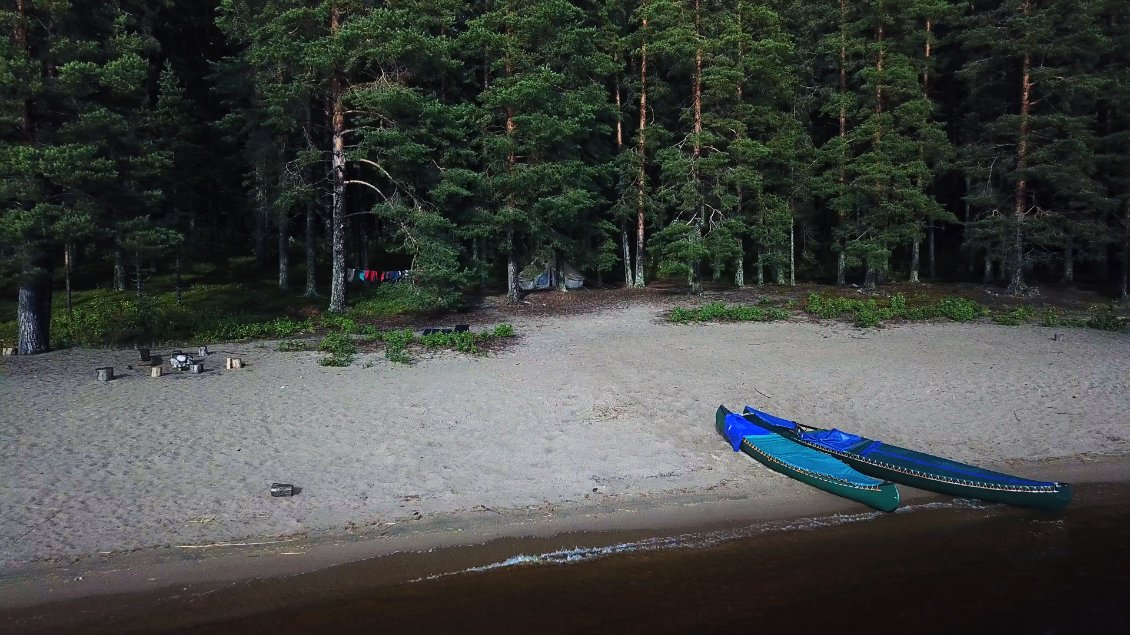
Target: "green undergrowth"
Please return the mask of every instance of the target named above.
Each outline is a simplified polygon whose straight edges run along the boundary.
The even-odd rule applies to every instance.
[[[901,293],[884,299],[868,298],[850,298],[812,293],[801,307],[791,301],[783,307],[769,306],[770,300],[763,300],[757,305],[730,305],[714,303],[695,308],[676,307],[667,315],[670,321],[678,323],[713,321],[770,321],[786,319],[792,309],[799,309],[806,314],[823,319],[850,321],[860,328],[873,328],[893,320],[914,321],[941,319],[963,322],[987,318],[998,324],[1012,326],[1035,324],[1048,327],[1091,328],[1110,331],[1120,331],[1126,328],[1127,320],[1119,316],[1113,305],[1095,305],[1084,311],[1074,312],[1051,309],[1040,311],[1028,304],[997,311],[967,298],[957,297],[909,299]]]
[[[456,303],[452,299],[410,284],[389,285],[359,292],[346,312],[340,315],[324,313],[325,298],[304,298],[297,292],[281,291],[267,284],[197,284],[185,289],[179,299],[173,291],[153,290],[138,297],[135,292],[100,289],[78,292],[73,295],[73,311],[67,312],[65,297],[62,293],[55,294],[51,319],[51,348],[86,347],[123,347],[168,344],[179,345],[210,342],[295,338],[326,330],[360,333],[364,322],[397,316],[430,314],[450,309]],[[0,318],[0,342],[10,345],[16,342],[17,324],[14,311]]]
[[[789,311],[783,308],[770,306],[738,305],[727,305],[723,303],[711,303],[700,307],[694,308],[675,307],[669,314],[669,320],[677,323],[719,321],[772,321],[786,319],[789,315]]]
[[[392,362],[409,364],[413,361],[412,350],[452,350],[471,355],[483,355],[491,343],[517,336],[511,324],[500,324],[491,329],[477,332],[472,331],[418,335],[407,329],[393,329],[383,330],[373,326],[353,322],[351,330],[340,329],[329,332],[317,343],[304,340],[284,340],[277,345],[280,352],[319,351],[329,354],[318,361],[320,365],[335,367],[349,367],[353,362],[360,349],[359,345],[383,345],[385,358]]]

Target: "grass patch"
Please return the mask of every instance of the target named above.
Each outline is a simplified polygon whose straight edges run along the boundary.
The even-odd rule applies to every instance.
[[[885,300],[845,298],[836,296],[826,296],[815,294],[810,294],[804,307],[806,313],[824,319],[851,319],[858,327],[867,328],[876,327],[886,321],[898,319],[915,321],[942,318],[963,322],[990,315],[988,308],[968,299],[957,297],[950,297],[924,303],[915,303],[901,294],[897,294]]]
[[[786,319],[789,315],[788,311],[782,308],[769,306],[741,305],[726,305],[722,303],[711,303],[697,308],[676,307],[668,314],[668,320],[676,323],[717,321],[770,321]]]
[[[356,344],[349,335],[341,332],[330,332],[321,340],[317,349],[330,355],[318,361],[321,366],[346,367],[352,364],[358,350]]]

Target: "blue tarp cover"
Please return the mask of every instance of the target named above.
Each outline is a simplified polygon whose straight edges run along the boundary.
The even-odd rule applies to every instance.
[[[789,429],[794,429],[798,426],[795,422],[781,418],[772,415],[755,409],[747,405],[744,412],[753,414],[771,424]]]
[[[800,434],[800,438],[837,450],[844,451],[860,443],[864,438],[857,435],[843,432],[834,428],[830,430],[823,430],[812,432],[804,432]]]
[[[772,435],[773,433],[747,420],[739,415],[732,413],[726,416],[724,434],[732,446],[735,452],[740,450],[741,441],[747,436],[760,435]]]

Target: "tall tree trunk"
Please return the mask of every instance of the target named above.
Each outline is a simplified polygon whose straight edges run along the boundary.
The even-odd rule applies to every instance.
[[[266,197],[265,193],[261,193],[258,208],[256,212],[255,233],[255,259],[257,267],[264,270],[268,265],[269,252],[267,245],[267,213],[265,202]]]
[[[620,157],[624,150],[621,83],[619,73],[615,78],[614,94],[616,110],[615,142],[616,156]],[[633,287],[633,279],[628,238],[626,228],[621,227],[621,239],[623,251],[623,256],[625,279],[625,288]],[[618,54],[614,58],[618,64]]]
[[[991,250],[987,249],[984,256],[983,266],[982,283],[987,285],[992,283],[993,279],[993,260]]]
[[[135,252],[133,256],[135,279],[135,288],[136,296],[139,300],[143,294],[143,279],[141,265],[141,257],[139,253]]]
[[[739,252],[735,264],[735,276],[734,278],[735,286],[740,289],[745,288],[744,267],[744,250],[739,243]]]
[[[1130,299],[1130,203],[1124,203],[1124,217],[1122,255],[1122,262],[1120,298],[1124,301]]]
[[[507,232],[507,297],[509,302],[516,305],[520,300],[520,292],[513,231],[512,229]]]
[[[622,228],[621,235],[625,280],[625,287],[630,288],[634,286],[628,233],[626,228]]]
[[[639,170],[637,181],[637,215],[636,238],[635,272],[632,284],[633,288],[645,288],[645,282],[644,272],[645,222],[646,154],[647,92],[647,65],[648,57],[647,52],[648,20],[644,16],[641,27],[642,37],[641,47],[638,149]],[[647,0],[643,0],[640,9],[646,11]]]
[[[1062,282],[1070,284],[1074,282],[1074,251],[1073,246],[1069,243],[1064,250],[1064,269],[1062,278]]]
[[[315,235],[316,219],[315,202],[309,201],[306,208],[305,217],[305,284],[304,297],[313,298],[318,296],[316,282],[316,252]]]
[[[696,200],[695,223],[696,231],[695,240],[701,243],[705,224],[705,210],[700,182],[699,165],[701,157],[703,49],[701,26],[701,0],[695,0],[695,34],[696,38],[695,67],[692,92],[693,112],[692,178]],[[692,293],[701,293],[703,289],[700,260],[696,258],[692,265]]]
[[[931,54],[932,21],[927,17],[925,24],[924,60],[922,78],[922,90],[924,99],[929,101],[929,66]],[[916,236],[912,242],[912,260],[910,276],[910,282],[915,283],[919,282],[920,260],[920,239]],[[932,278],[933,262],[933,220],[928,222],[928,234],[931,272]],[[919,143],[919,160],[924,162],[925,152],[924,144]],[[925,191],[922,177],[918,176],[916,185],[919,191]]]
[[[789,286],[795,286],[796,284],[795,249],[795,219],[790,219],[790,257],[789,261],[790,265]]]
[[[919,283],[920,252],[920,241],[917,237],[912,240],[911,260],[909,281],[912,283]]]
[[[757,285],[762,287],[765,283],[765,277],[764,254],[761,246],[759,245],[755,248],[756,264],[755,266],[756,272]]]
[[[963,197],[964,217],[963,237],[965,242],[968,246],[968,257],[967,270],[968,274],[972,276],[975,270],[976,249],[970,242],[969,233],[971,225],[971,206],[968,200],[971,190],[971,178],[967,173],[964,178],[965,184],[965,196]]]
[[[345,166],[344,143],[345,127],[343,97],[344,88],[342,74],[335,69],[330,78],[330,93],[332,145],[332,157],[331,161],[332,173],[332,275],[329,311],[333,313],[345,312],[346,304],[344,208],[345,204]],[[330,27],[331,35],[336,36],[341,26],[341,7],[336,0],[331,4]]]
[[[66,309],[68,316],[73,315],[72,294],[73,249],[73,245],[70,241],[66,241],[64,245],[65,281],[65,289]]]
[[[126,283],[125,258],[124,250],[120,246],[116,246],[114,253],[113,282],[113,287],[115,291],[124,291]]]
[[[928,269],[929,275],[932,280],[936,279],[936,261],[935,238],[935,226],[934,221],[930,221],[927,229],[928,243],[928,251],[927,255],[928,259]]]
[[[38,354],[50,350],[51,285],[50,260],[46,257],[40,256],[24,268],[18,292],[18,307],[17,311],[18,333],[17,349],[20,354]]]
[[[174,270],[175,292],[175,300],[178,305],[182,302],[183,289],[182,270],[182,246],[177,246],[175,254]]]
[[[289,237],[288,224],[285,219],[280,219],[278,230],[278,285],[280,290],[289,290]]]
[[[1024,256],[1024,240],[1023,229],[1027,212],[1027,181],[1025,173],[1027,165],[1030,108],[1031,104],[1031,54],[1026,50],[1023,57],[1021,95],[1018,131],[1017,156],[1017,165],[1016,170],[1018,177],[1016,188],[1014,213],[1015,229],[1012,248],[1012,268],[1011,279],[1008,289],[1009,293],[1016,294],[1023,293],[1026,289],[1023,276]],[[1022,6],[1023,12],[1027,17],[1030,7],[1030,0],[1025,0]]]
[[[846,171],[847,155],[846,132],[847,109],[842,100],[839,112],[839,137],[841,144],[841,156],[838,181],[839,185],[837,208],[838,221],[841,228],[846,224],[847,218],[846,211],[843,207],[846,196]],[[839,88],[841,100],[847,92],[847,73],[846,69],[847,51],[847,0],[840,0],[840,39],[839,62]],[[844,286],[846,282],[846,248],[845,239],[841,237],[838,241],[839,245],[837,264],[836,286]]]

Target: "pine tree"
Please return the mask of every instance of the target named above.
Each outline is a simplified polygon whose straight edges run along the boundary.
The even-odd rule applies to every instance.
[[[117,2],[82,4],[18,0],[14,8],[0,10],[1,21],[12,29],[1,50],[9,89],[0,102],[0,215],[0,252],[10,273],[16,274],[19,287],[19,353],[38,353],[50,349],[51,283],[60,247],[100,228],[123,223],[152,209],[158,197],[148,188],[149,179],[163,167],[163,158],[145,143],[142,118],[148,101],[144,90],[148,65],[144,55],[152,50],[154,42],[140,35],[128,12]]]
[[[605,55],[595,49],[593,28],[584,26],[581,11],[564,0],[544,0],[536,3],[498,0],[468,24],[467,48],[480,51],[486,61],[487,85],[479,96],[486,118],[483,136],[483,200],[478,223],[493,239],[502,243],[507,254],[507,285],[510,301],[518,301],[518,259],[523,253],[552,260],[572,249],[568,228],[586,222],[599,210],[598,179],[601,171],[586,159],[590,139],[606,139],[612,128],[604,123],[609,107],[603,88],[588,81],[589,71],[606,72]]]
[[[980,217],[972,229],[972,238],[998,245],[1006,250],[1010,293],[1026,292],[1025,269],[1034,259],[1056,257],[1046,250],[1065,245],[1066,234],[1080,233],[1080,226],[1063,225],[1062,219],[1086,221],[1075,212],[1097,203],[1091,140],[1085,114],[1078,111],[1080,93],[1093,92],[1094,82],[1082,71],[1089,51],[1098,51],[1096,3],[1059,0],[1043,3],[1032,0],[1003,0],[999,2],[974,3],[974,11],[962,34],[963,52],[967,60],[960,73],[970,88],[971,109],[985,121],[978,139],[964,148],[968,172],[982,183],[981,191],[970,196],[971,205],[980,209]]]

